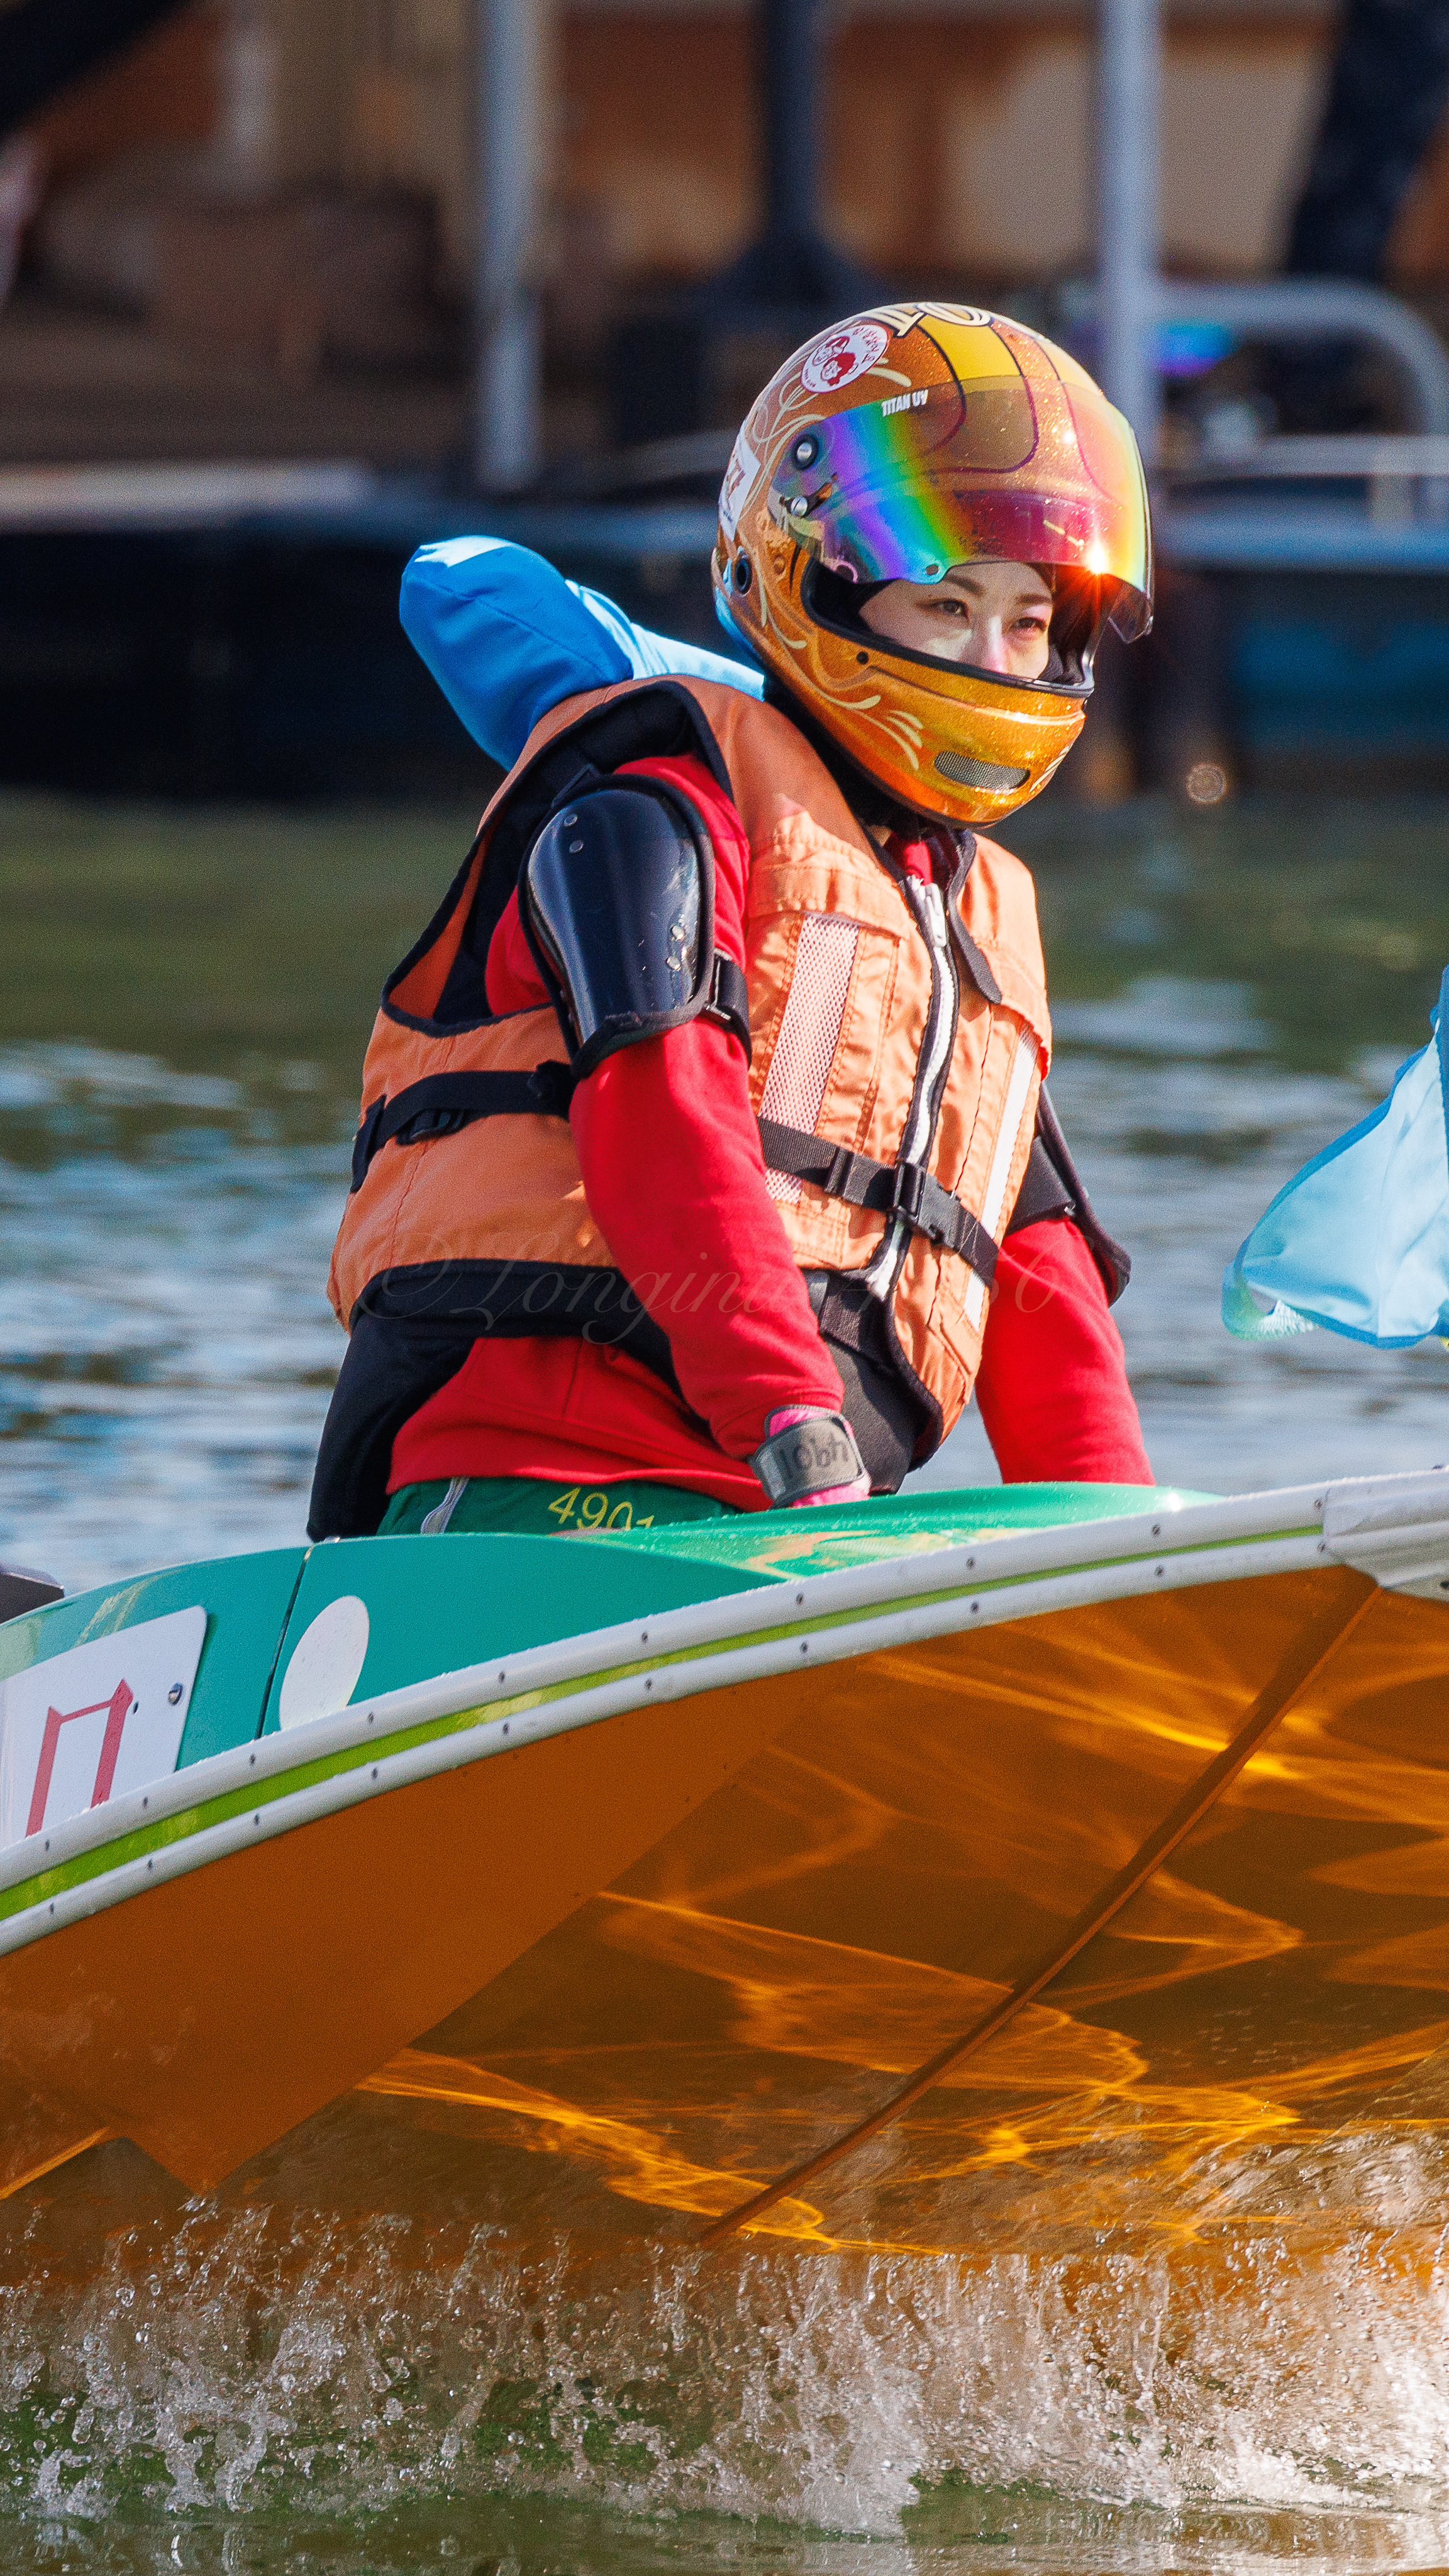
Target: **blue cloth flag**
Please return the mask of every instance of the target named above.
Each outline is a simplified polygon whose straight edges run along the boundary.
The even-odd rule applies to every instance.
[[[1431,1021],[1433,1040],[1401,1068],[1389,1097],[1359,1124],[1316,1156],[1280,1192],[1240,1249],[1224,1277],[1223,1316],[1230,1333],[1251,1341],[1322,1327],[1383,1350],[1409,1347],[1432,1335],[1449,1336],[1449,973],[1447,969]]]

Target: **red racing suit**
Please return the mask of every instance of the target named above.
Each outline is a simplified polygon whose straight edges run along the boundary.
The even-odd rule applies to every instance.
[[[572,1484],[653,1478],[758,1510],[765,1499],[747,1460],[765,1439],[767,1418],[785,1406],[840,1407],[843,1389],[764,1176],[743,1048],[730,1030],[704,1018],[610,1055],[575,1092],[569,1117],[589,1207],[626,1278],[680,1281],[663,1308],[680,1394],[629,1353],[582,1339],[479,1340],[457,1373],[408,1420],[394,1441],[389,1491],[435,1479],[525,1477]],[[1098,1262],[1070,1217],[1054,1217],[1009,1235],[1001,1251],[976,1385],[984,1423],[1005,1481],[1153,1482]],[[650,775],[682,787],[707,821],[716,857],[715,944],[742,965],[750,850],[739,814],[700,759],[683,757],[629,762],[617,773]],[[487,1003],[499,1015],[548,1006],[512,898],[487,951]],[[726,1276],[750,1283],[736,1304],[690,1299],[690,1282]],[[928,845],[895,843],[895,859],[919,878],[932,871]]]

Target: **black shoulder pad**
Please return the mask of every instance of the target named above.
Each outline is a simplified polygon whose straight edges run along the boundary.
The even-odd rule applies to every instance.
[[[529,854],[520,881],[520,908],[529,945],[552,998],[576,1077],[583,1080],[610,1053],[683,1024],[710,1007],[714,982],[714,855],[703,819],[687,797],[658,781],[610,779],[567,801],[548,819]]]

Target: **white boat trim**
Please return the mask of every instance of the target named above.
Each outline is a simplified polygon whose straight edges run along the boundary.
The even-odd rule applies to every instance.
[[[1419,1591],[1449,1576],[1449,1476],[1353,1480],[980,1539],[763,1586],[431,1678],[215,1756],[0,1855],[0,1956],[248,1846],[422,1780],[662,1701],[673,1702],[811,1667],[918,1645],[972,1629],[1150,1593],[1347,1564],[1379,1580]]]

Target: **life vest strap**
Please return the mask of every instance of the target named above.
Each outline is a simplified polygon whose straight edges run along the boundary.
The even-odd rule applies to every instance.
[[[900,1217],[930,1241],[962,1257],[989,1288],[995,1278],[999,1247],[987,1230],[956,1194],[944,1187],[924,1165],[907,1160],[892,1166],[780,1122],[763,1118],[758,1122],[767,1167],[818,1186],[824,1194],[873,1212]]]
[[[454,1072],[427,1077],[390,1099],[385,1095],[373,1102],[365,1112],[354,1143],[351,1192],[360,1191],[373,1160],[389,1141],[409,1145],[458,1132],[478,1120],[498,1115],[544,1115],[567,1119],[575,1081],[565,1064],[548,1061],[530,1071]]]
[[[899,1216],[930,1241],[962,1257],[989,1288],[994,1278],[1000,1248],[978,1218],[922,1164],[910,1160],[890,1165],[780,1122],[762,1118],[758,1122],[767,1167],[811,1183],[826,1195],[889,1217]],[[412,1145],[456,1133],[479,1120],[498,1115],[545,1115],[566,1119],[576,1082],[566,1065],[550,1060],[530,1071],[454,1072],[428,1077],[392,1098],[380,1097],[366,1110],[353,1147],[352,1192],[360,1191],[375,1156],[390,1142]]]
[[[391,1141],[407,1146],[457,1133],[479,1120],[500,1115],[546,1115],[567,1119],[577,1080],[568,1064],[549,1060],[530,1071],[447,1072],[423,1079],[392,1098],[381,1096],[366,1108],[353,1145],[351,1195],[359,1191],[377,1154]],[[716,951],[701,1013],[739,1036],[748,1059],[751,1049],[745,972],[725,953]]]

